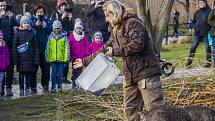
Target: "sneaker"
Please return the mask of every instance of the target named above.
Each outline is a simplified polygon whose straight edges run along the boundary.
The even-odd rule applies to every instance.
[[[193,67],[190,65],[186,65],[185,68],[188,68],[186,69]]]
[[[51,89],[51,93],[56,93],[57,92],[56,87],[52,87]]]
[[[62,82],[66,84],[71,84],[72,82],[66,79]]]
[[[31,89],[32,94],[36,94],[37,93],[37,89],[36,88],[32,88],[34,89]]]
[[[58,84],[58,91],[61,92],[62,92],[62,84]]]
[[[6,100],[5,99],[5,97],[4,96],[0,96],[0,101]]]
[[[211,63],[207,63],[202,67],[206,68],[210,68],[211,67]]]
[[[186,64],[185,68],[191,68],[192,62],[190,61],[189,60]]]
[[[11,88],[7,88],[6,91],[6,96],[13,96],[13,93]]]
[[[25,96],[29,96],[31,93],[29,89],[25,89]]]

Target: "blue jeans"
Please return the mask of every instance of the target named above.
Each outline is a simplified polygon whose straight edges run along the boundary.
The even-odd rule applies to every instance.
[[[192,45],[190,50],[188,62],[189,64],[187,65],[191,65],[194,57],[195,55],[196,50],[200,42],[203,40],[205,46],[206,52],[206,58],[207,62],[211,62],[211,50],[208,42],[208,38],[205,36],[194,36],[193,38]]]
[[[3,80],[4,76],[4,72],[0,72],[0,94],[2,91]]]
[[[20,72],[19,75],[19,81],[20,91],[22,88],[22,90],[26,89],[30,89],[30,86],[33,81],[34,81],[34,73],[32,72]]]
[[[62,62],[56,62],[52,63],[52,87],[55,87],[56,84],[62,84],[63,83],[64,75],[64,63]]]
[[[213,57],[213,59],[212,57],[214,64],[215,62],[215,37],[213,37],[212,45],[213,49],[212,51]]]

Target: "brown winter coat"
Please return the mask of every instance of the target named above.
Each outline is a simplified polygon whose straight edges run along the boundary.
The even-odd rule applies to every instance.
[[[122,20],[117,21],[113,28],[109,27],[110,33],[111,31],[111,36],[110,41],[106,43],[103,49],[103,52],[105,52],[105,48],[108,47],[112,46],[113,48],[113,55],[115,56],[122,57],[123,63],[123,70],[125,75],[125,79],[127,83],[130,83],[135,84],[136,82],[149,77],[162,74],[161,73],[160,66],[159,67],[159,62],[152,47],[150,40],[149,35],[145,27],[141,22],[136,15],[131,12],[125,12],[122,18]],[[90,62],[88,61],[92,59],[92,56],[87,58],[83,61],[84,65],[88,64]]]

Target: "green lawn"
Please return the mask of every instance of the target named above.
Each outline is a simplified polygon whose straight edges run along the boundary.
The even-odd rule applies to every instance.
[[[187,57],[188,57],[190,48],[191,48],[191,44],[181,44],[175,43],[173,44],[164,46],[162,50],[161,51],[161,57],[167,59],[169,61],[174,63],[176,67],[181,68],[183,68],[185,66]],[[196,66],[202,66],[204,65],[206,60],[205,57],[205,48],[203,43],[201,43],[197,49],[196,52],[195,57],[193,63],[194,68]]]

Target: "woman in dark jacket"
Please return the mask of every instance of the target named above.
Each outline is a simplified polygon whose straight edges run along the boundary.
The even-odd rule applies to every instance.
[[[50,18],[52,22],[55,20],[59,20],[62,24],[63,30],[65,30],[66,31],[68,36],[69,36],[69,33],[73,31],[74,25],[72,21],[72,13],[71,8],[68,8],[68,2],[65,0],[58,0],[57,5],[57,10],[56,10],[53,12],[52,13]]]
[[[45,61],[45,53],[46,45],[48,40],[48,36],[49,36],[52,30],[52,23],[50,19],[45,15],[46,13],[45,6],[41,4],[37,4],[34,8],[34,14],[35,14],[31,19],[31,23],[30,23],[32,28],[35,29],[36,33],[36,35],[38,42],[39,49],[40,55],[40,60],[39,64],[36,69],[35,76],[34,80],[35,79],[31,85],[32,89],[33,87],[33,92],[35,93],[37,92],[36,87],[37,87],[36,76],[37,71],[40,65],[41,71],[41,86],[43,87],[43,91],[45,92],[49,91],[49,87],[50,73],[50,65],[49,63]]]
[[[17,30],[14,37],[13,44],[13,50],[12,52],[14,65],[17,65],[17,70],[19,73],[19,78],[20,92],[20,96],[28,95],[30,92],[29,90],[31,81],[34,81],[34,75],[36,67],[39,63],[39,51],[38,42],[36,38],[35,32],[30,26],[30,20],[28,17],[24,16],[23,16],[20,21],[20,26]]]
[[[86,13],[86,16],[89,17],[90,21],[90,28],[93,34],[94,33],[98,31],[100,31],[102,33],[104,41],[102,42],[107,42],[109,40],[110,34],[108,31],[108,28],[109,24],[110,23],[106,22],[104,12],[102,8],[102,4],[103,6],[105,2],[104,1],[106,0],[94,0],[96,1],[92,4],[91,5],[88,9]]]
[[[160,79],[161,70],[160,69],[159,62],[156,56],[150,41],[149,35],[145,27],[137,16],[134,11],[124,6],[123,4],[116,0],[110,0],[104,4],[103,9],[105,13],[106,19],[112,26],[110,27],[111,35],[111,40],[106,44],[102,50],[105,54],[111,56],[111,55],[121,57],[123,61],[123,68],[125,79],[123,83],[124,91],[124,96],[125,114],[128,121],[139,121],[140,115],[137,113],[143,111],[143,105],[145,105],[147,110],[159,107],[164,105],[162,86]],[[92,60],[93,56],[91,56],[82,60],[82,61],[78,59],[74,64],[74,69],[82,66],[86,66]]]

